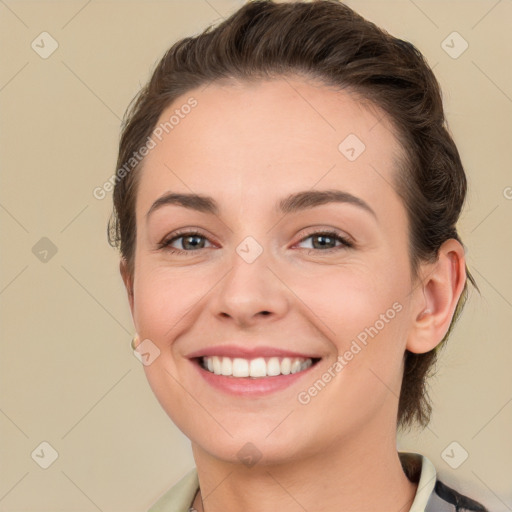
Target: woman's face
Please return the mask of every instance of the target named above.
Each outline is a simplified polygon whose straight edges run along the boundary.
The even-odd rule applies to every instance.
[[[141,173],[136,205],[137,234],[132,309],[135,326],[141,340],[154,349],[144,368],[149,382],[162,407],[199,450],[226,461],[240,461],[247,453],[270,463],[327,450],[337,441],[357,437],[377,439],[394,431],[405,347],[410,331],[413,297],[408,255],[408,226],[405,208],[392,183],[399,146],[383,113],[367,110],[350,95],[290,78],[251,84],[215,83],[182,96],[161,115],[159,125],[176,116],[153,140],[157,143],[146,157]],[[163,199],[171,193],[209,197],[205,202],[189,199],[181,203]],[[326,191],[336,192],[340,195],[319,196]]]

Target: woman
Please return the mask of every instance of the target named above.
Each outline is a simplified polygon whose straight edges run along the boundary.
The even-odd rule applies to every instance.
[[[196,468],[157,502],[150,511],[376,511],[485,511],[485,507],[438,481],[433,465],[422,455],[396,452],[396,429],[428,423],[431,410],[424,381],[466,300],[469,274],[456,224],[465,199],[466,179],[456,146],[446,128],[439,85],[420,53],[409,43],[396,39],[335,0],[310,3],[249,2],[214,29],[178,42],[165,55],[129,110],[121,137],[110,236],[121,252],[121,269],[137,333],[132,345],[142,360],[148,381],[164,410],[191,441]]]

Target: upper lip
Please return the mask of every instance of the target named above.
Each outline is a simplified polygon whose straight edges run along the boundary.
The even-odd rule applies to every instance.
[[[219,356],[233,358],[237,358],[252,359],[260,357],[289,357],[318,359],[321,356],[308,353],[302,353],[270,346],[265,346],[251,347],[232,345],[219,345],[217,346],[209,346],[191,353],[186,356],[188,358],[193,358],[213,356]]]

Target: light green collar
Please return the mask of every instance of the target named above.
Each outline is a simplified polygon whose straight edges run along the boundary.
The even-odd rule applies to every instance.
[[[147,512],[189,512],[196,494],[199,488],[199,482],[196,468],[193,468],[177,483],[164,494]],[[410,452],[399,452],[400,460],[410,460],[419,464],[421,460],[421,472],[415,497],[409,512],[424,512],[428,501],[434,489],[436,480],[436,471],[431,461],[421,454]]]
[[[190,509],[195,496],[199,488],[199,482],[196,468],[193,468],[177,483],[162,496],[159,499],[147,512],[188,512]]]

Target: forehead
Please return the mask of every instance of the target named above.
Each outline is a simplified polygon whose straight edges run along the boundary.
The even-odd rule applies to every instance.
[[[215,82],[179,97],[161,115],[152,138],[156,145],[145,158],[141,173],[137,201],[138,209],[148,210],[154,200],[166,192],[199,193],[215,197],[220,204],[238,209],[273,207],[276,199],[296,191],[315,188],[343,189],[375,204],[398,200],[392,185],[392,176],[401,152],[390,122],[378,107],[369,108],[350,93],[299,79],[281,78],[251,83],[237,82]]]

